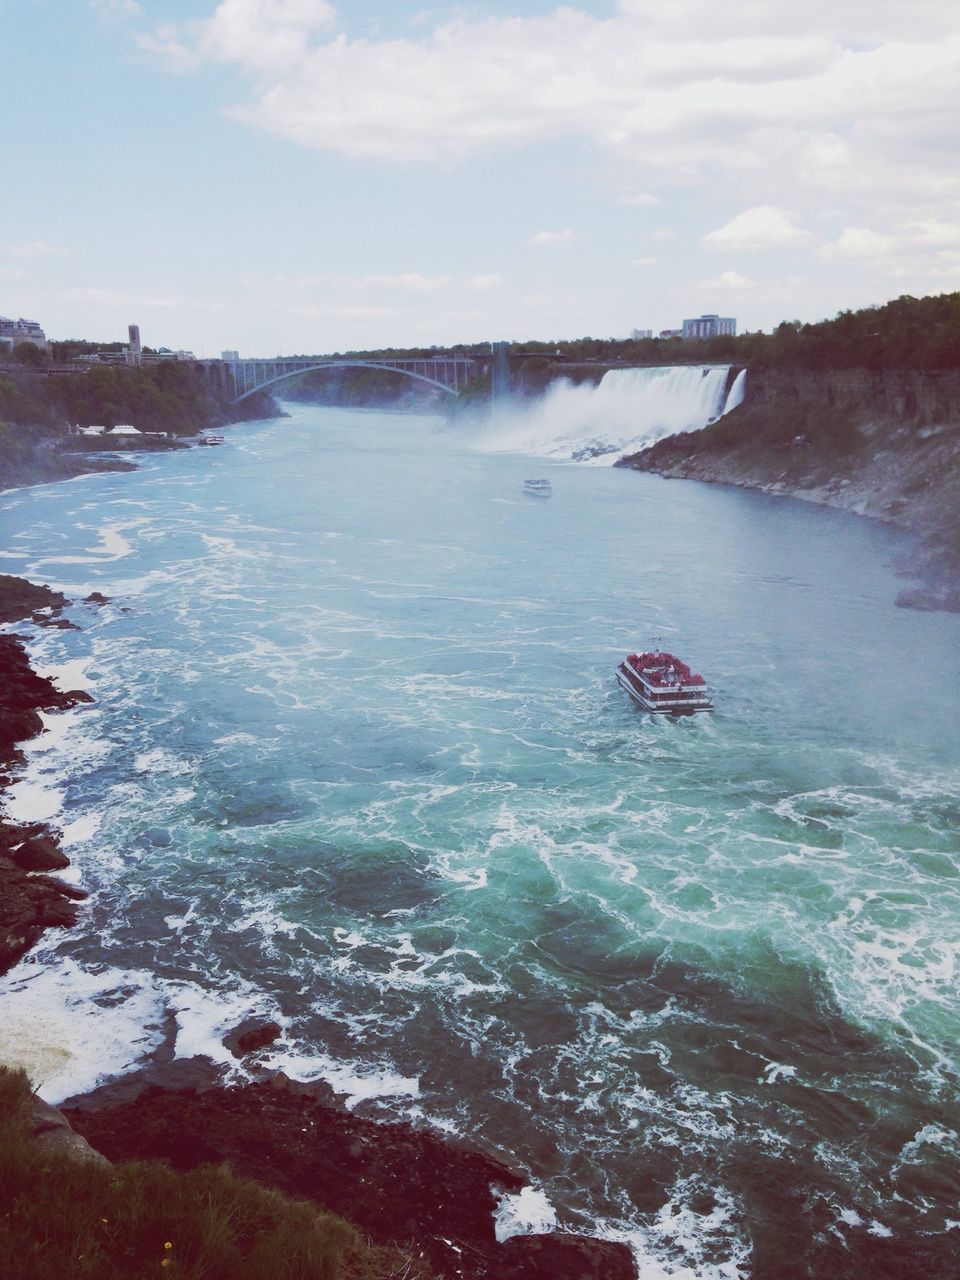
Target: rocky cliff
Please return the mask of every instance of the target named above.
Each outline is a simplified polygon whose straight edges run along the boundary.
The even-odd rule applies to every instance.
[[[903,591],[897,603],[914,607],[960,611],[960,372],[878,371],[863,369],[813,371],[770,369],[748,372],[744,403],[719,421],[699,431],[669,437],[617,464],[664,475],[761,489],[835,507],[895,524],[917,535],[900,568],[921,578],[923,585]]]

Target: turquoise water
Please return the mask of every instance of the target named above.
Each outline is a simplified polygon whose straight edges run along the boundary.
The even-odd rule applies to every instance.
[[[56,720],[13,804],[63,824],[79,878],[93,891],[89,929],[51,936],[0,987],[0,1019],[55,1099],[167,1050],[229,1059],[218,1037],[250,1010],[278,1016],[286,1031],[270,1062],[301,1078],[327,1077],[372,1115],[411,1115],[486,1144],[525,1168],[563,1225],[630,1239],[645,1277],[776,1275],[778,1256],[810,1275],[906,1275],[904,1256],[946,1277],[958,1208],[956,945],[960,936],[960,618],[896,610],[890,531],[802,503],[494,452],[440,420],[296,407],[288,420],[233,428],[224,447],[149,459],[137,474],[107,475],[0,495],[0,569],[112,601],[70,611],[83,630],[38,635],[36,661],[82,674],[98,703]],[[676,722],[643,716],[613,680],[621,656],[658,639],[707,676],[718,711]],[[530,473],[552,478],[551,499],[525,498],[521,481]]]

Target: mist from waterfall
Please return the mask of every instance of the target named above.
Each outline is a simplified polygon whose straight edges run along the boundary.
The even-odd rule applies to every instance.
[[[609,465],[625,454],[636,452],[665,436],[706,426],[743,401],[746,371],[740,370],[728,393],[730,366],[710,365],[622,369],[607,371],[599,384],[575,384],[563,378],[551,384],[543,396],[534,403],[512,405],[496,415],[479,443],[484,450],[519,452],[548,457]]]

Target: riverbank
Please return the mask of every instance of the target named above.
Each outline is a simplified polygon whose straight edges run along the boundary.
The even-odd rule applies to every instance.
[[[46,929],[70,927],[78,921],[76,902],[85,899],[86,893],[45,873],[64,870],[70,863],[60,848],[57,830],[44,823],[19,824],[2,818],[2,794],[23,762],[21,746],[45,731],[43,713],[62,711],[93,700],[82,690],[60,691],[53,682],[32,669],[22,637],[3,633],[0,637],[0,974],[4,973],[34,945]],[[60,616],[69,602],[61,593],[6,575],[0,575],[0,623],[14,623],[29,620],[36,626],[73,626]]]
[[[648,448],[620,460],[617,465],[677,478],[756,489],[770,494],[788,496],[884,521],[912,534],[912,544],[895,566],[905,575],[918,577],[920,583],[901,592],[896,602],[902,607],[960,612],[960,373],[885,372],[856,369],[817,373],[788,370],[748,371],[744,402],[717,422],[700,430],[664,438]]]

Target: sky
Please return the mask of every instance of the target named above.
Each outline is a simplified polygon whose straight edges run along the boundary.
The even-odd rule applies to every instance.
[[[770,329],[784,319],[814,321],[904,295],[960,290],[960,4],[955,0],[725,0],[575,0],[561,7],[538,0],[456,4],[393,0],[0,0],[0,314],[39,320],[51,338],[125,339],[128,323],[139,323],[144,342],[213,356],[228,348],[263,356],[504,340],[628,337],[633,328],[660,330],[707,311],[737,317],[739,331]]]

